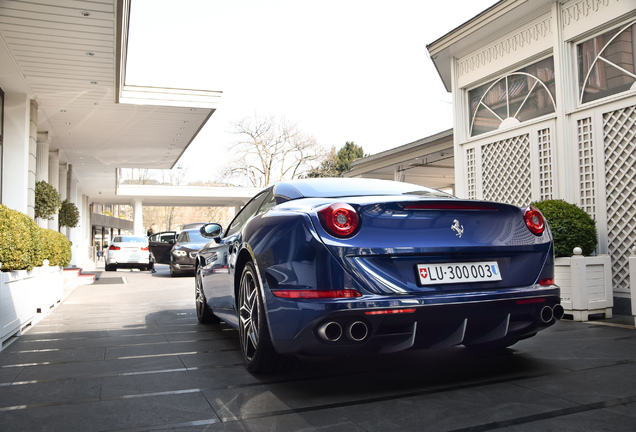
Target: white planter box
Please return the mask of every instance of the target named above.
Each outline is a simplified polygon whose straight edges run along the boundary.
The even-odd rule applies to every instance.
[[[35,317],[37,312],[37,303],[35,283],[35,277],[32,272],[24,270],[18,270],[20,271],[0,272],[0,349],[7,340],[13,336],[20,335],[23,329],[30,324]]]
[[[610,255],[602,255],[591,257],[586,257],[579,255],[567,258],[555,258],[555,282],[561,289],[561,302],[566,314],[572,315],[574,321],[587,321],[589,316],[593,314],[604,314],[606,318],[612,318],[613,298],[611,267]]]
[[[63,276],[63,271],[61,267],[57,266],[48,266],[47,260],[45,260],[45,266],[34,268],[32,272],[35,278],[34,282],[35,288],[35,293],[37,300],[37,312],[45,313],[61,301],[64,293]]]

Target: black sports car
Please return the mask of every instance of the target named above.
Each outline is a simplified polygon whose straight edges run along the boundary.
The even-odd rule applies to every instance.
[[[170,266],[170,275],[175,276],[188,273],[193,274],[196,256],[200,248],[210,240],[205,238],[200,234],[199,229],[185,229],[178,234],[173,231],[162,232],[152,235],[149,239],[150,250],[156,263],[167,264]]]

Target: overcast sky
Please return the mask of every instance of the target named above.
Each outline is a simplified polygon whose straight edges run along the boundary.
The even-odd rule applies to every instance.
[[[426,52],[426,46],[494,4],[496,0],[451,0],[440,2],[421,0],[327,0],[319,1],[291,0],[132,0],[126,84],[223,91],[220,104],[208,123],[180,160],[193,177],[203,180],[216,179],[216,169],[209,170],[211,163],[229,160],[227,150],[236,137],[228,133],[231,123],[247,116],[262,115],[277,115],[297,124],[300,130],[315,137],[323,147],[339,149],[349,140],[363,147],[365,153],[374,154],[432,135],[452,127],[451,100]],[[202,157],[203,151],[210,155],[211,149],[219,158]]]

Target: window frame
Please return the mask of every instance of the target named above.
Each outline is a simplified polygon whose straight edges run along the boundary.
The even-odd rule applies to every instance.
[[[506,130],[528,125],[556,115],[557,111],[556,96],[556,61],[554,53],[550,52],[538,57],[530,58],[526,63],[514,67],[507,70],[503,70],[497,75],[470,87],[464,87],[466,106],[467,121],[466,128],[467,140],[472,140],[477,139]],[[515,75],[524,75],[528,77],[532,77],[548,94],[553,107],[553,111],[514,123],[508,123],[503,127],[500,126],[508,119],[502,119],[499,127],[483,132],[477,134],[473,134],[474,122],[482,100],[499,82]],[[538,65],[547,60],[551,60],[552,70],[552,80],[545,82],[538,76],[525,72],[533,66]],[[471,92],[483,87],[485,89],[474,112],[472,110],[472,105]],[[515,115],[520,114],[523,105],[535,90],[536,84],[533,88],[529,89],[518,111]],[[554,92],[550,91],[550,83],[554,88]],[[507,98],[507,102],[509,106],[509,99]]]
[[[579,107],[586,107],[592,104],[597,103],[636,92],[636,19],[632,17],[628,20],[624,21],[617,25],[610,27],[604,27],[591,36],[586,37],[573,43],[574,58],[577,82],[577,103]],[[632,26],[632,65],[634,69],[633,73],[622,68],[603,58],[605,63],[610,63],[610,65],[623,71],[628,75],[633,75],[634,81],[629,89],[606,94],[602,96],[584,101],[584,97],[586,94],[585,89],[595,67],[598,63],[604,51],[623,33]],[[586,43],[603,36],[615,30],[619,30],[610,39],[599,51],[587,70],[581,74],[581,70],[579,50]],[[611,92],[612,88],[607,91]]]

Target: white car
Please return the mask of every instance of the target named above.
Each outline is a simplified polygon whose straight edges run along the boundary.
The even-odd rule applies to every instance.
[[[105,271],[114,271],[118,268],[138,268],[141,270],[150,270],[152,266],[150,259],[149,245],[147,237],[143,236],[125,235],[119,235],[114,237],[110,245],[107,250],[105,260]]]

